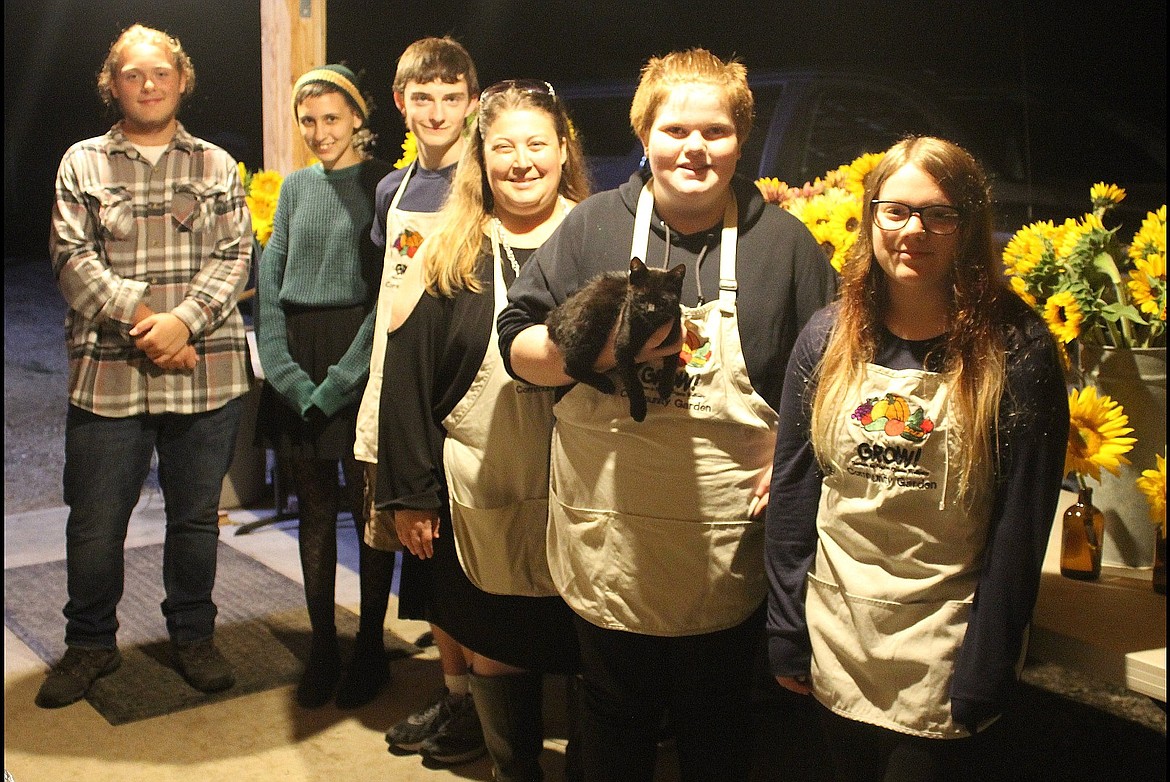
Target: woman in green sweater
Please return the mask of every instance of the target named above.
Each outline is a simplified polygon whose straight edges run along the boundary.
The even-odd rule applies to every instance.
[[[375,187],[391,168],[366,154],[373,137],[366,127],[369,104],[358,89],[355,74],[343,65],[328,65],[305,73],[294,86],[293,109],[304,141],[319,162],[290,174],[282,184],[271,237],[259,267],[259,310],[256,323],[259,352],[266,382],[261,403],[260,433],[291,471],[298,502],[300,555],[312,635],[311,652],[296,693],[298,705],[309,708],[325,705],[335,694],[338,707],[353,708],[373,700],[388,676],[381,615],[363,611],[353,660],[342,682],[335,619],[336,519],[343,502],[353,513],[360,549],[361,594],[375,593],[374,581],[393,578],[393,555],[364,545],[363,473],[353,454],[356,414],[369,369],[376,295],[382,257],[369,239]],[[339,483],[339,461],[345,476],[344,487]]]

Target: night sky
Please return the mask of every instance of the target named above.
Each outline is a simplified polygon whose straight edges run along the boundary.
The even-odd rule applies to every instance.
[[[396,160],[404,129],[389,95],[396,59],[406,45],[421,36],[451,34],[471,51],[483,86],[506,77],[540,77],[558,85],[598,79],[633,79],[648,56],[700,45],[723,57],[737,55],[749,68],[840,67],[910,77],[929,72],[953,81],[1015,85],[1043,92],[1066,88],[1097,97],[1166,136],[1166,9],[1162,1],[1084,8],[1080,3],[970,2],[842,2],[739,2],[707,3],[546,0],[535,2],[444,0],[386,3],[328,0],[327,57],[362,71],[378,108],[370,122],[379,137],[378,155]],[[252,169],[262,165],[259,3],[242,0],[107,0],[98,3],[73,0],[5,0],[5,257],[40,257],[45,254],[53,181],[60,156],[72,142],[104,132],[115,118],[99,103],[94,85],[96,71],[119,31],[135,21],[164,29],[180,38],[195,64],[198,88],[179,116],[190,131],[221,144]]]

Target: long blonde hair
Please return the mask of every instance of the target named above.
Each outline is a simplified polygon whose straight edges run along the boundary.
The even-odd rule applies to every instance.
[[[818,382],[812,405],[811,440],[821,466],[827,469],[840,410],[846,407],[864,372],[865,364],[874,360],[888,299],[888,279],[875,258],[872,234],[873,201],[887,179],[908,163],[930,175],[962,214],[959,241],[950,279],[952,294],[949,328],[941,345],[942,372],[954,387],[951,405],[954,423],[965,446],[959,480],[960,497],[970,498],[972,487],[985,485],[995,471],[998,440],[998,415],[1005,384],[1005,335],[1002,327],[1016,297],[1005,284],[992,242],[993,213],[989,187],[983,169],[968,152],[951,142],[933,137],[917,136],[904,139],[893,146],[867,178],[863,202],[863,226],[842,270],[837,319],[817,371]]]
[[[436,229],[425,241],[423,284],[432,295],[451,296],[461,288],[479,293],[482,289],[478,275],[479,260],[486,227],[494,209],[494,200],[484,167],[483,133],[473,129],[465,144],[455,176]],[[558,193],[571,201],[578,202],[588,196],[590,191],[581,144],[573,131],[564,104],[555,97],[511,86],[480,101],[478,122],[472,128],[486,129],[504,112],[517,109],[539,110],[553,119],[558,138],[566,145],[567,159],[561,171]]]

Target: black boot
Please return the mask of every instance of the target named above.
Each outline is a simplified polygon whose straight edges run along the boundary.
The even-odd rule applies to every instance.
[[[296,701],[302,708],[316,708],[324,705],[331,700],[340,677],[340,657],[336,635],[329,636],[314,636],[309,658],[296,691]]]
[[[471,673],[470,687],[479,714],[485,741],[494,764],[493,777],[496,782],[541,782],[544,776],[538,759],[543,749],[543,725],[542,712],[543,680],[540,674],[532,672],[499,676],[482,676]]]
[[[382,637],[360,631],[356,637],[353,657],[338,688],[335,702],[338,708],[351,709],[360,707],[370,702],[377,696],[389,677],[388,658]]]

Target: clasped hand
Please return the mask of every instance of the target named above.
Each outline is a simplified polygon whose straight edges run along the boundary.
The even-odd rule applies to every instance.
[[[139,321],[131,328],[129,333],[134,339],[136,347],[142,350],[155,364],[164,369],[192,370],[197,364],[197,355],[193,346],[187,343],[191,335],[186,325],[176,316],[168,312],[151,314]]]

